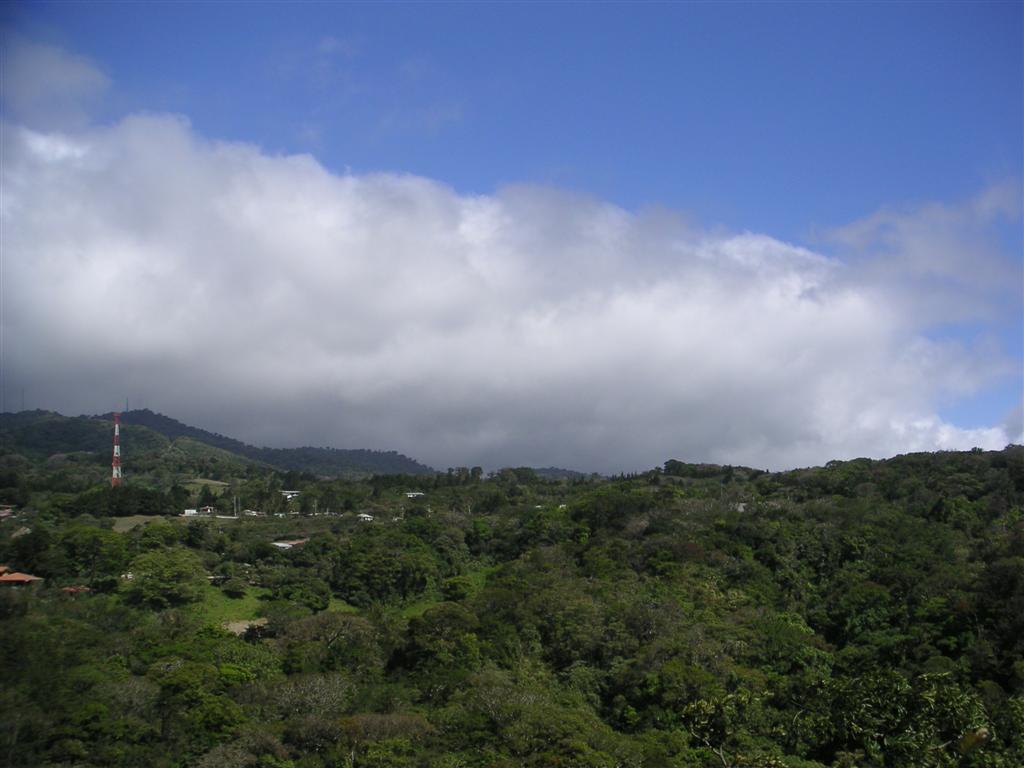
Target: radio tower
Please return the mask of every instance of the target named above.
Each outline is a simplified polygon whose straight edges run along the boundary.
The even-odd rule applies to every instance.
[[[120,432],[120,413],[116,412],[113,414],[114,422],[113,445],[111,486],[116,487],[120,485],[122,476],[120,462],[120,444],[119,440]]]

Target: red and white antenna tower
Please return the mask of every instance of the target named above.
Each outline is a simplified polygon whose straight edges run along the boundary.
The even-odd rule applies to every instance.
[[[120,413],[116,412],[113,414],[114,422],[113,445],[111,486],[115,487],[120,485],[122,476],[120,462]]]

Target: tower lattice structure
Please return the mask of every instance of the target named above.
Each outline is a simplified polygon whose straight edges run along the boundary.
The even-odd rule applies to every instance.
[[[120,485],[122,476],[121,467],[120,436],[120,413],[115,412],[113,415],[114,421],[113,446],[111,486],[115,487]]]

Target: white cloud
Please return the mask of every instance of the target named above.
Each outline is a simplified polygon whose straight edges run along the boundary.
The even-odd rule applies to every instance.
[[[178,418],[256,442],[398,449],[439,467],[461,464],[552,464],[610,471],[648,468],[672,457],[780,468],[855,456],[946,448],[1001,447],[1010,440],[1005,426],[959,429],[936,416],[939,402],[977,391],[1020,365],[991,348],[928,340],[929,327],[943,319],[921,270],[940,272],[944,286],[975,314],[1020,271],[986,239],[986,221],[1000,206],[998,189],[966,205],[881,214],[836,234],[848,250],[869,254],[842,262],[761,234],[707,233],[671,212],[632,213],[606,203],[546,188],[514,187],[483,196],[465,196],[429,179],[397,175],[334,175],[308,156],[269,156],[253,146],[207,141],[179,117],[134,116],[108,127],[56,133],[9,126],[4,130],[3,209],[5,375],[9,388],[25,386],[31,400],[70,412],[107,411],[129,395]]]
[[[903,291],[909,283],[915,287],[914,295],[892,298],[903,303],[911,299],[919,322],[959,322],[992,318],[1009,305],[1019,306],[1021,287],[1019,254],[1009,253],[999,238],[999,225],[1010,222],[1019,229],[1021,202],[1020,180],[991,185],[973,200],[961,205],[931,203],[907,210],[883,210],[831,233],[828,239],[840,247],[858,267],[857,279],[866,282],[872,280],[879,289]]]

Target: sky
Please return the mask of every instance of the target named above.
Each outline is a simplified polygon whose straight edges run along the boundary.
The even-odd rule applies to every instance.
[[[76,415],[139,405],[252,443],[397,450],[434,466],[557,466],[600,472],[641,471],[673,458],[779,469],[923,450],[993,448],[1024,441],[1024,242],[1021,211],[1024,170],[1024,4],[972,3],[387,4],[9,3],[0,8],[0,379],[4,409],[45,408]]]

